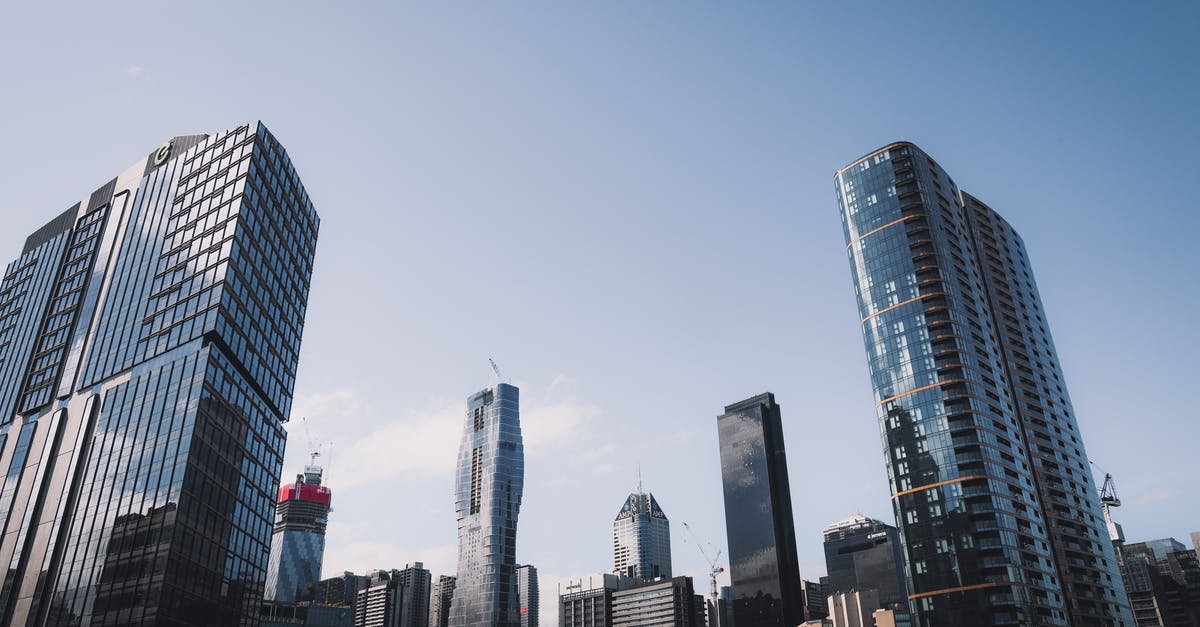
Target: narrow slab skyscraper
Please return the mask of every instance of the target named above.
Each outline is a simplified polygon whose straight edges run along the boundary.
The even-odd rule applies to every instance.
[[[963,192],[934,160],[911,143],[899,142],[873,152],[835,173],[835,183],[868,359],[896,517],[909,576],[909,599],[921,625],[1131,625],[1132,619],[1075,416],[1023,242],[1008,222],[979,200]]]
[[[517,587],[515,546],[517,523],[523,490],[524,469],[523,446],[519,417],[519,390],[512,385],[501,383],[494,387],[470,396],[458,459],[456,498],[459,538],[458,572],[449,615],[449,627],[519,627],[521,622]]]
[[[792,627],[804,622],[804,604],[799,569],[780,408],[771,393],[765,393],[726,407],[725,414],[718,417],[718,427],[730,572],[733,596],[733,622],[736,627]]]
[[[0,597],[0,625],[255,625],[263,596],[274,501],[291,403],[319,221],[286,152],[261,123],[252,123],[223,133],[174,137],[29,236],[19,257],[6,268],[0,291],[0,557],[8,563]]]

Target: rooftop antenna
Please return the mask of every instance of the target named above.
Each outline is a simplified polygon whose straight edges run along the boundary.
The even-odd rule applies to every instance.
[[[497,364],[490,356],[488,360],[490,364],[492,369],[496,375],[499,381],[504,383],[511,384],[511,379],[504,377],[501,372]]]
[[[639,462],[637,466],[638,471],[637,480],[637,493],[639,496],[643,495],[642,479],[642,475],[640,466]]]

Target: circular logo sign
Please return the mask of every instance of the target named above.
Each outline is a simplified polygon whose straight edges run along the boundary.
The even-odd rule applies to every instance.
[[[157,167],[163,164],[169,157],[171,149],[171,143],[169,142],[159,148],[154,155],[153,165]]]

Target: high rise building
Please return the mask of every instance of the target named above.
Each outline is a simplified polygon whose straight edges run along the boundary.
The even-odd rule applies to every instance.
[[[519,390],[511,385],[500,383],[495,387],[476,393],[469,398],[464,430],[459,452],[456,491],[456,507],[459,535],[459,554],[457,579],[450,612],[450,627],[517,627],[520,623],[516,573],[516,530],[523,489],[524,469],[523,446],[519,418]]]
[[[316,583],[313,588],[312,599],[314,603],[332,606],[344,606],[353,608],[358,591],[371,585],[371,579],[365,575],[357,575],[348,571],[344,571],[343,575],[337,577],[324,579]]]
[[[662,577],[671,578],[671,559],[669,522],[653,495],[642,491],[640,478],[637,492],[630,494],[615,519],[613,525],[613,573],[646,580]]]
[[[1172,537],[1150,541],[1123,545],[1117,549],[1121,560],[1121,571],[1131,605],[1137,627],[1189,627],[1200,624],[1200,563],[1195,550],[1189,549]]]
[[[305,467],[305,472],[297,476],[296,481],[280,488],[277,501],[275,523],[268,564],[265,596],[266,600],[284,603],[312,600],[313,587],[320,579],[328,516],[331,506],[331,491],[321,483],[323,469],[318,465],[314,463]]]
[[[431,593],[429,627],[449,627],[449,613],[456,582],[455,576],[440,575],[438,579],[433,585]]]
[[[807,580],[801,580],[801,588],[804,594],[805,619],[810,621],[823,619],[828,616],[827,598],[822,583],[815,582]]]
[[[878,593],[874,590],[855,591],[831,593],[827,599],[827,603],[833,627],[876,627],[873,614],[880,605]]]
[[[858,304],[896,516],[909,575],[910,600],[921,624],[1026,625],[1128,625],[1132,620],[1074,412],[1022,239],[1004,219],[976,198],[961,192],[947,173],[918,147],[901,141],[873,152],[835,173],[835,184]]]
[[[632,587],[612,593],[612,627],[704,627],[704,597],[695,594],[691,577],[684,576],[639,583]]]
[[[429,627],[429,606],[431,587],[431,574],[420,561],[399,570],[378,570],[367,574],[370,584],[356,592],[356,600],[354,606],[354,627]]]
[[[207,625],[256,624],[264,593],[276,479],[280,473],[297,363],[319,220],[284,149],[260,122],[216,134],[175,137],[29,235],[19,257],[6,267],[0,289],[0,553],[9,563],[0,593],[0,624],[101,625]]]
[[[792,627],[804,621],[803,592],[801,587],[780,409],[772,394],[765,393],[726,407],[725,414],[717,417],[731,581],[733,592],[733,620],[736,627]]]
[[[519,565],[516,570],[518,594],[518,600],[520,615],[520,627],[539,627],[539,595],[537,569],[531,565]]]
[[[825,596],[854,591],[875,590],[882,608],[900,605],[907,609],[908,601],[899,536],[896,528],[883,522],[855,514],[824,529],[824,547],[827,575],[823,588]]]
[[[614,594],[619,591],[628,589],[637,584],[638,580],[616,574],[599,574],[568,581],[565,586],[559,583],[559,627],[612,627],[613,616],[612,611]]]

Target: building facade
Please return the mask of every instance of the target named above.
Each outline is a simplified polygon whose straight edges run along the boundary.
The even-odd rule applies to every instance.
[[[910,600],[921,625],[975,624],[984,625],[1129,625],[1131,617],[1076,420],[1022,239],[1005,220],[979,200],[960,191],[944,169],[916,146],[902,142],[882,148],[836,172],[835,183],[867,354],[896,516],[908,571]]]
[[[430,615],[429,622],[431,627],[448,627],[450,606],[453,598],[456,581],[455,576],[440,575],[432,587],[430,602]]]
[[[738,627],[792,627],[804,621],[803,591],[801,587],[780,409],[772,394],[765,393],[726,407],[725,414],[718,417],[718,426],[731,583],[733,592],[733,622]]]
[[[428,627],[430,611],[431,574],[420,561],[399,570],[380,570],[371,572],[367,576],[369,582],[367,586],[357,591],[354,609],[354,627]]]
[[[824,530],[824,548],[827,576],[824,582],[824,596],[855,591],[875,590],[882,608],[900,605],[907,609],[908,599],[899,534],[896,528],[880,521],[857,514],[831,525]]]
[[[0,289],[0,558],[10,562],[0,594],[0,624],[183,625],[256,624],[265,586],[276,481],[280,471],[308,293],[319,220],[284,149],[260,122],[217,134],[175,137],[31,234],[18,258],[6,267]]]
[[[322,468],[311,463],[294,483],[282,486],[278,493],[275,521],[268,564],[265,594],[266,600],[287,603],[313,600],[313,586],[320,580],[328,516],[331,506],[331,491],[321,484]]]
[[[312,595],[312,603],[339,607],[343,606],[353,608],[356,600],[357,592],[371,585],[371,579],[364,575],[357,575],[349,571],[344,571],[343,575],[337,577],[322,579],[314,585]]]
[[[568,581],[565,585],[560,582],[558,590],[559,616],[559,627],[612,627],[612,606],[613,596],[616,592],[633,587],[638,581],[628,577],[612,574],[599,574]]]
[[[463,436],[459,452],[456,491],[456,507],[459,535],[459,554],[457,579],[449,617],[450,627],[517,627],[520,623],[516,573],[516,531],[523,489],[524,469],[523,446],[519,417],[519,390],[511,385],[500,383],[495,387],[480,392],[469,397]]]
[[[827,596],[824,592],[824,587],[822,583],[805,580],[801,580],[801,588],[804,595],[805,619],[809,621],[827,618],[829,614],[827,603]]]
[[[671,556],[669,522],[659,505],[651,493],[642,492],[639,480],[638,492],[629,495],[615,519],[613,525],[613,548],[614,574],[648,580],[662,577],[671,578]]]
[[[1189,627],[1200,624],[1200,563],[1195,550],[1189,549],[1172,537],[1157,540],[1123,545],[1117,548],[1121,561],[1121,572],[1131,604],[1135,622],[1138,627]]]
[[[639,583],[630,588],[612,592],[612,627],[704,627],[704,597],[695,594],[692,578],[685,576]]]
[[[537,568],[531,565],[518,565],[516,570],[518,594],[518,601],[521,627],[539,627],[539,610],[540,598],[538,585]]]

